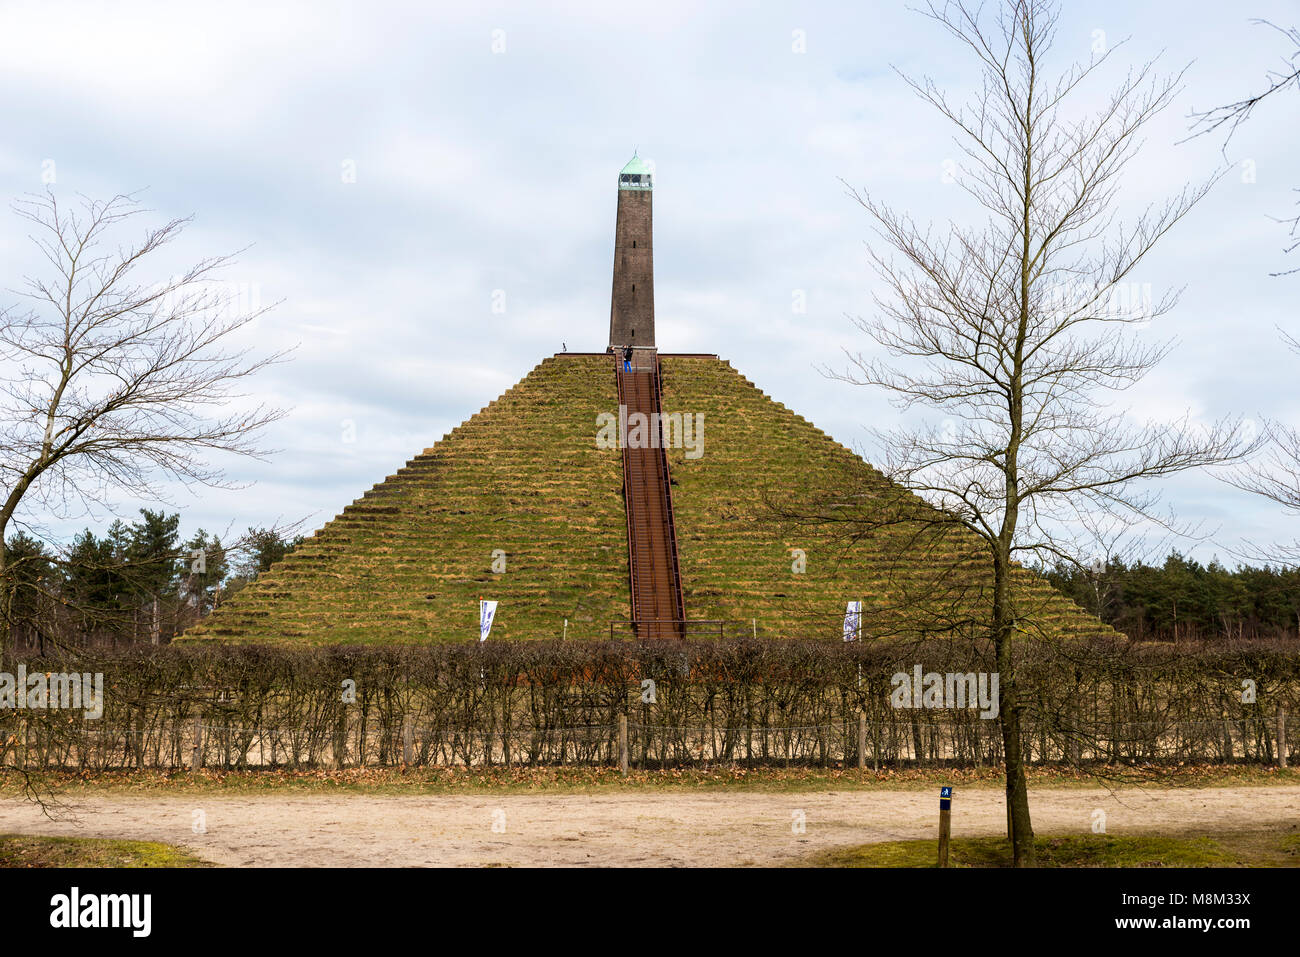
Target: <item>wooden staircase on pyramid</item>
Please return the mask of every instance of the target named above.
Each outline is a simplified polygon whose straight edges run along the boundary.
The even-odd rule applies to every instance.
[[[639,351],[629,371],[624,371],[621,358],[615,357],[619,402],[629,420],[639,412],[649,426],[639,432],[645,441],[624,441],[622,452],[633,632],[640,639],[684,638],[685,613],[662,419],[662,388],[658,355],[653,350]]]

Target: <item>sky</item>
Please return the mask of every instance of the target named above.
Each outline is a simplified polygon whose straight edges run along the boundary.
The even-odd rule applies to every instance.
[[[158,279],[205,256],[244,249],[223,280],[252,306],[272,305],[240,342],[293,356],[256,377],[255,397],[290,410],[265,436],[268,459],[222,461],[234,489],[169,487],[166,507],[209,532],[297,522],[309,533],[558,351],[602,351],[607,339],[617,172],[635,151],[655,164],[656,329],[661,352],[717,352],[768,393],[869,459],[880,459],[868,430],[898,420],[887,395],[827,378],[820,367],[844,367],[843,350],[874,352],[851,318],[872,316],[878,283],[865,257],[871,226],[845,187],[862,188],[936,226],[976,221],[950,174],[960,156],[944,119],[916,99],[894,70],[927,75],[961,102],[978,93],[978,68],[936,25],[899,2],[715,4],[665,2],[642,6],[599,3],[0,3],[0,196],[9,202],[50,185],[62,199],[141,191],[153,222],[193,215],[193,224],[157,260]],[[1155,327],[1178,346],[1127,400],[1135,418],[1236,415],[1300,424],[1294,356],[1281,347],[1279,328],[1296,332],[1300,278],[1268,275],[1299,262],[1276,221],[1296,203],[1300,95],[1279,94],[1226,147],[1232,169],[1133,277],[1156,295],[1183,288],[1181,305]],[[1252,17],[1296,25],[1300,3],[1269,0],[1230,5],[1199,2],[1066,3],[1054,51],[1062,63],[1126,41],[1079,102],[1087,109],[1134,65],[1158,54],[1166,72],[1190,65],[1176,103],[1152,125],[1124,181],[1121,216],[1206,177],[1225,162],[1221,136],[1184,141],[1190,112],[1253,94],[1290,47]],[[1244,543],[1300,539],[1300,521],[1205,474],[1162,482],[1165,501],[1205,537],[1173,543],[1186,553],[1230,562]],[[24,223],[0,207],[0,298],[41,268]],[[56,536],[112,517],[73,515],[48,523]],[[119,515],[159,503],[119,499]]]

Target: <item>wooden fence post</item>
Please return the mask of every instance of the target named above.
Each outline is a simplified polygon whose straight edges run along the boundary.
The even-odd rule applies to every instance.
[[[412,766],[414,762],[413,731],[412,723],[409,715],[405,715],[403,721],[403,761],[406,766]]]
[[[132,751],[136,768],[144,768],[144,743],[145,735],[143,707],[134,715],[134,719],[128,727],[128,733],[130,737]]]
[[[628,725],[627,716],[624,714],[619,716],[618,728],[620,755],[620,770],[622,775],[627,775],[629,771],[629,754]]]
[[[872,725],[873,770],[878,773],[880,769],[881,735],[881,723],[878,714]]]
[[[865,770],[865,756],[867,735],[866,730],[866,716],[864,711],[859,711],[858,718],[858,743],[857,766],[859,770]]]
[[[1285,707],[1279,705],[1277,713],[1277,732],[1278,762],[1282,769],[1288,768],[1286,713]]]
[[[201,768],[203,763],[203,734],[201,718],[196,717],[193,724],[192,739],[192,750],[190,764],[190,771],[194,772]]]
[[[941,787],[938,854],[938,868],[948,868],[951,822],[951,808],[952,786]]]
[[[348,723],[346,710],[344,710],[338,720],[335,736],[334,755],[334,766],[336,770],[342,770],[345,766],[347,750],[347,743]]]

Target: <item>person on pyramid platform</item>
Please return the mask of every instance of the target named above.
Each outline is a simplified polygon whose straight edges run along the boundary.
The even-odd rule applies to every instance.
[[[630,364],[633,352],[632,347],[628,345],[624,347],[623,354],[623,372],[631,371],[631,366]]]

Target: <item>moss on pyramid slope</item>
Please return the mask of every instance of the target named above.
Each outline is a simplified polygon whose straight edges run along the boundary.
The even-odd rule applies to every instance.
[[[612,618],[626,617],[630,603],[619,453],[595,448],[596,415],[618,408],[612,363],[601,356],[546,359],[516,386],[374,488],[184,637],[190,639],[323,644],[390,642],[471,641],[478,637],[478,598],[500,600],[493,639],[558,638],[566,616],[580,632],[598,632]],[[492,573],[493,549],[506,551],[506,573]]]
[[[847,449],[762,392],[719,359],[671,356],[663,358],[664,412],[704,413],[703,454],[691,460],[684,449],[669,450],[673,500],[686,608],[690,619],[756,620],[760,636],[833,636],[840,633],[846,601],[864,601],[863,633],[884,636],[971,632],[971,620],[983,613],[991,595],[991,577],[976,537],[952,525],[941,532],[901,524],[855,540],[854,522],[800,524],[775,516],[783,508],[835,515],[838,507],[849,520],[857,509],[870,516],[889,501],[936,515]],[[1016,614],[1025,630],[1050,635],[1112,634],[1111,630],[1066,599],[1041,578],[1022,569],[1017,571]],[[806,570],[798,575],[792,569],[795,547],[806,553]]]
[[[501,601],[492,639],[557,639],[567,616],[572,639],[607,636],[609,621],[629,615],[628,566],[620,452],[596,448],[597,415],[618,408],[612,361],[604,356],[564,356],[547,359],[512,389],[369,492],[184,637],[190,639],[321,644],[395,642],[472,641],[477,637],[477,599]],[[704,413],[703,456],[689,460],[683,448],[669,452],[682,576],[688,617],[738,623],[756,619],[760,636],[837,636],[847,599],[865,601],[864,632],[884,636],[960,631],[988,600],[988,575],[976,542],[964,531],[919,534],[900,526],[858,541],[842,534],[853,524],[783,531],[771,508],[826,492],[844,499],[845,516],[892,501],[917,502],[848,450],[767,396],[719,359],[669,356],[662,358],[665,412]],[[1110,632],[1041,579],[1021,571],[1016,610],[1028,630],[1061,636]],[[807,573],[793,574],[791,547],[807,552]],[[492,551],[507,552],[507,572],[492,573]]]

